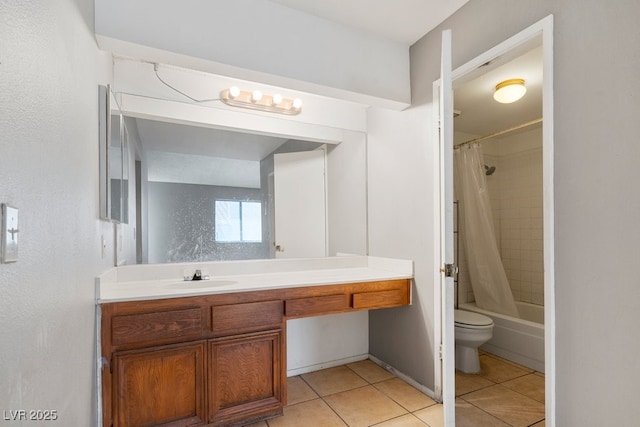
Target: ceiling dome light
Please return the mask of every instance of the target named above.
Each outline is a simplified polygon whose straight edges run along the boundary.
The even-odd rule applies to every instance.
[[[518,100],[524,96],[526,92],[525,81],[522,79],[511,79],[501,82],[496,85],[495,92],[493,96],[496,101],[502,103],[512,103]]]
[[[272,97],[272,103],[273,105],[277,105],[281,104],[283,100],[283,96],[279,94],[274,94]]]
[[[301,109],[302,105],[302,100],[298,98],[296,98],[293,100],[292,107],[296,110],[297,110]]]

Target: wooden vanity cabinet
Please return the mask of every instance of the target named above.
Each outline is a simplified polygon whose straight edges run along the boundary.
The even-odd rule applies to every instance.
[[[362,310],[410,305],[411,279],[383,281],[277,289],[261,291],[193,296],[167,299],[105,303],[100,305],[101,322],[103,425],[107,427],[159,426],[168,427],[199,426],[241,426],[281,414],[286,403],[286,319]]]
[[[192,343],[115,353],[113,357],[114,373],[113,377],[114,397],[113,405],[114,425],[123,426],[144,426],[161,424],[176,425],[203,425],[206,419],[205,404],[205,351],[206,343],[201,340]]]
[[[175,427],[204,425],[221,426],[243,425],[251,420],[258,420],[281,414],[285,403],[286,357],[284,342],[284,304],[282,300],[263,300],[263,295],[224,295],[214,298],[207,296],[102,304],[103,406],[103,425],[116,427],[153,426]]]

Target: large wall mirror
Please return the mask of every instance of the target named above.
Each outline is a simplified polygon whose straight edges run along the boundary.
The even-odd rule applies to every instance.
[[[307,256],[326,256],[329,218],[327,170],[330,158],[340,144],[329,144],[285,137],[227,130],[194,124],[181,124],[154,118],[140,118],[124,116],[123,121],[131,151],[137,183],[129,186],[135,193],[129,215],[135,210],[136,246],[136,263],[162,263],[273,258]],[[364,144],[352,152],[354,158],[340,160],[354,168],[349,172],[362,174],[358,182],[364,182]],[[348,189],[348,180],[343,180]]]

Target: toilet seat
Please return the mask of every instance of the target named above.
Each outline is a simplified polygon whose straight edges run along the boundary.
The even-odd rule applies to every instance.
[[[494,322],[490,317],[481,314],[468,311],[464,310],[454,310],[454,318],[455,326],[458,327],[468,329],[485,329],[493,326]]]

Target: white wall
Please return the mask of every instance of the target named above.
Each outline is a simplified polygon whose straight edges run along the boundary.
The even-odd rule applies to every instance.
[[[94,277],[113,264],[112,224],[98,220],[98,75],[108,79],[108,70],[97,68],[103,58],[99,57],[93,34],[93,2],[89,0],[62,0],[52,2],[32,1],[0,2],[0,161],[0,200],[19,208],[20,245],[18,263],[0,265],[0,385],[0,401],[3,410],[54,410],[58,412],[57,426],[89,426],[95,424],[95,388]],[[108,239],[107,257],[101,258],[100,235]],[[28,423],[4,421],[8,424],[23,425]]]
[[[441,30],[450,27],[453,32],[453,66],[459,66],[551,13],[554,17],[554,107],[556,326],[556,409],[558,426],[635,425],[639,414],[635,396],[640,377],[637,360],[640,343],[630,337],[633,326],[640,323],[640,282],[634,274],[640,239],[640,192],[632,190],[640,178],[637,160],[640,156],[637,95],[640,91],[638,78],[640,34],[637,29],[640,4],[634,0],[611,2],[568,0],[560,2],[549,0],[472,0],[436,29],[412,46],[412,100],[416,108],[430,110],[432,82],[438,78]],[[372,194],[380,194],[392,188],[399,194],[383,198],[389,202],[425,192],[428,182],[396,178],[388,170],[397,170],[396,164],[432,169],[436,160],[427,158],[419,167],[414,158],[424,144],[432,144],[427,113],[423,122],[410,129],[401,129],[402,119],[393,118],[370,125],[375,135],[370,135],[371,151],[374,155],[373,138],[379,138],[380,153],[389,152],[388,159],[371,155],[370,176],[380,176],[370,183]],[[395,236],[374,231],[376,217],[390,210],[370,203],[371,254],[379,254],[381,246],[392,245],[384,252],[405,253],[412,240],[408,234],[419,223],[406,221],[393,224]],[[426,345],[405,339],[395,350],[385,350],[398,361],[397,368],[406,371],[427,370],[426,379],[430,379],[433,353],[425,350]],[[417,328],[419,317],[389,318],[389,324],[381,325],[371,317],[371,336],[379,334],[393,344],[399,340],[397,331]],[[432,254],[415,250],[411,254],[416,261],[416,286],[433,286],[418,273],[432,263]],[[426,228],[416,231],[429,242],[437,237]],[[429,204],[433,194],[426,192],[423,202]],[[404,353],[419,352],[410,361]],[[401,141],[408,136],[415,139],[410,143]]]
[[[434,391],[434,354],[433,341],[434,319],[433,283],[434,245],[434,222],[432,201],[433,197],[434,171],[430,164],[434,161],[430,138],[431,134],[432,112],[431,107],[422,105],[403,112],[397,112],[373,108],[369,110],[368,119],[369,253],[374,256],[384,256],[415,260],[415,278],[411,307],[370,311],[370,353]]]

